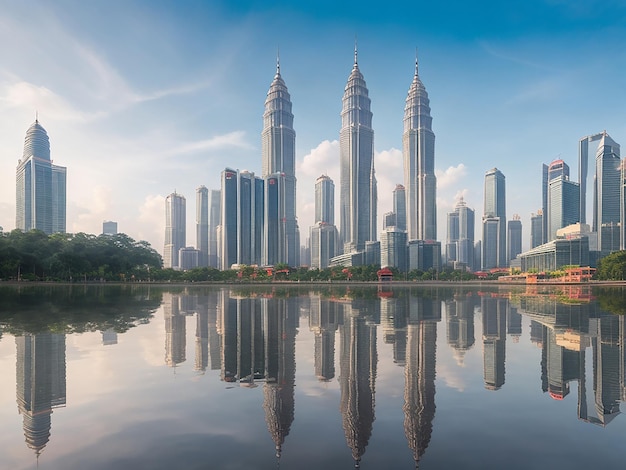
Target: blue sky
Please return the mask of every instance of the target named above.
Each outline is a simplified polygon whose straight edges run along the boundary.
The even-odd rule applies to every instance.
[[[0,226],[9,231],[15,226],[15,170],[26,132],[36,112],[50,137],[53,161],[68,167],[68,232],[100,233],[102,220],[118,220],[120,230],[137,239],[146,239],[162,252],[165,196],[175,190],[187,197],[187,245],[195,245],[195,189],[202,184],[218,190],[220,171],[226,166],[261,172],[260,138],[264,100],[275,70],[276,53],[280,49],[281,71],[291,94],[297,138],[298,217],[303,236],[313,221],[313,181],[325,172],[338,182],[338,140],[342,93],[352,65],[355,35],[358,39],[359,63],[372,99],[379,197],[379,220],[391,207],[391,192],[395,184],[403,181],[401,147],[404,102],[413,73],[416,47],[419,53],[420,75],[429,93],[436,141],[436,166],[438,178],[438,239],[446,240],[445,217],[461,194],[481,218],[484,172],[496,166],[507,176],[507,216],[521,215],[525,248],[529,245],[529,215],[540,207],[541,164],[563,157],[577,180],[577,139],[605,130],[619,143],[626,142],[626,48],[626,1],[422,2],[383,2],[374,5],[330,2],[111,1],[1,2],[0,13]]]

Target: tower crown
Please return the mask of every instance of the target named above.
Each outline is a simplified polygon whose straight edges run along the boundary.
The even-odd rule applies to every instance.
[[[42,159],[50,160],[50,145],[49,138],[46,131],[39,123],[38,118],[29,128],[26,133],[23,155],[23,159],[25,160],[32,156]]]

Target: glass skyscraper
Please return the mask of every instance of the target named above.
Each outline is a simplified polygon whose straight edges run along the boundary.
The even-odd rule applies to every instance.
[[[199,252],[199,256],[198,265],[202,267],[208,266],[209,240],[209,209],[208,205],[209,201],[208,195],[210,191],[204,186],[200,186],[196,191],[196,246]]]
[[[364,78],[358,67],[357,52],[355,47],[354,64],[345,88],[341,115],[342,123],[340,134],[340,236],[346,253],[364,250],[366,242],[376,240],[376,214],[377,204],[376,181],[374,169],[374,133],[372,127],[372,113],[370,109],[371,102]]]
[[[615,232],[620,220],[620,201],[619,197],[621,185],[620,156],[620,147],[605,131],[601,136],[596,154],[596,175],[594,183],[594,214],[592,230],[598,233],[598,250],[604,254],[619,250],[619,236],[606,236]]]
[[[487,269],[507,266],[506,251],[506,208],[505,185],[505,177],[500,170],[494,168],[486,172],[484,186],[484,204],[482,249],[483,253],[483,269]]]
[[[311,227],[310,232],[311,267],[321,269],[328,267],[331,258],[335,256],[338,250],[338,235],[336,227],[334,224],[334,183],[328,176],[322,175],[315,181],[315,225]]]
[[[220,267],[218,246],[217,229],[220,224],[221,216],[221,190],[209,190],[209,201],[208,205],[209,211],[208,244],[208,265],[211,267],[216,268]]]
[[[164,248],[164,268],[179,268],[179,249],[186,247],[186,198],[175,192],[166,197],[166,201],[165,205],[166,213],[165,241]]]
[[[332,179],[326,175],[322,175],[315,181],[315,222],[322,222],[328,224],[334,225],[335,221],[334,192],[335,187]]]
[[[547,241],[551,241],[555,239],[557,230],[567,226],[578,222],[580,214],[579,211],[580,187],[578,183],[571,181],[564,175],[559,175],[549,181],[548,198],[548,237]]]
[[[435,136],[432,130],[432,119],[430,111],[428,94],[418,75],[418,63],[416,58],[414,77],[408,92],[405,106],[403,144],[404,171],[406,198],[406,218],[409,240],[437,240],[436,192],[436,178],[434,172],[434,154]]]
[[[395,224],[398,229],[406,231],[407,229],[407,222],[406,199],[406,194],[405,187],[398,183],[393,191],[393,211],[396,216]]]
[[[265,200],[265,211],[276,212],[276,218],[266,216],[264,232],[265,246],[271,241],[270,232],[277,237],[275,249],[264,249],[263,263],[270,265],[285,263],[290,266],[298,266],[300,245],[296,213],[295,141],[295,132],[293,128],[293,122],[292,105],[286,85],[280,74],[280,64],[277,60],[276,73],[267,94],[263,119],[264,125],[262,133],[262,175],[264,179],[278,177],[282,180],[279,188],[280,194],[271,201]],[[278,224],[271,228],[269,224]],[[276,208],[271,206],[277,204]]]
[[[26,132],[23,155],[19,161],[16,170],[16,228],[25,231],[36,229],[48,234],[66,232],[66,168],[52,163],[50,156],[50,148],[49,137],[37,119]]]
[[[264,179],[255,176],[253,172],[233,170],[227,167],[221,174],[221,221],[219,233],[219,242],[221,269],[230,269],[233,264],[248,265],[261,264],[264,211]]]

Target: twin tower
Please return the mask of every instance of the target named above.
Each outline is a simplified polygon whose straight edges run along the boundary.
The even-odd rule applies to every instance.
[[[228,168],[221,173],[221,218],[217,233],[219,265],[223,269],[228,269],[234,264],[251,264],[274,265],[282,263],[292,266],[300,265],[300,236],[296,213],[295,139],[291,98],[277,62],[277,70],[265,100],[264,124],[262,134],[262,177]],[[371,102],[363,75],[360,71],[355,47],[354,64],[345,88],[341,116],[340,145],[340,223],[337,250],[327,256],[364,251],[367,242],[375,241],[377,230],[377,187],[374,164],[374,132],[372,126]],[[415,72],[406,101],[404,119],[403,148],[407,240],[436,240],[436,178],[434,172],[434,135],[432,129],[428,94],[418,75],[418,65],[416,59]]]

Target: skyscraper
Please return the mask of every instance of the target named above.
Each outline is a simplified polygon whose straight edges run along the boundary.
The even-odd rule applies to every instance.
[[[515,259],[518,254],[522,252],[522,224],[520,218],[518,214],[514,214],[513,220],[508,221],[507,230],[507,258],[508,262]]]
[[[113,221],[104,221],[103,224],[102,234],[110,235],[114,235],[118,233],[118,226],[117,222]]]
[[[543,243],[543,211],[540,209],[537,214],[531,214],[531,228],[530,235],[531,239],[530,244],[531,249],[537,247]]]
[[[620,180],[621,176],[620,167],[620,147],[605,131],[601,136],[596,154],[596,174],[594,182],[594,214],[592,230],[598,233],[598,250],[604,255],[619,249],[619,236],[614,236],[620,223]]]
[[[216,268],[220,266],[219,257],[217,233],[217,229],[220,224],[221,216],[221,190],[209,190],[209,201],[208,206],[209,210],[208,245],[208,265],[211,267]]]
[[[474,210],[468,207],[462,197],[461,197],[456,206],[454,212],[448,213],[448,231],[446,247],[446,252],[448,261],[468,268],[474,270],[474,241],[475,219]]]
[[[342,102],[340,141],[340,236],[346,253],[364,250],[366,241],[376,240],[376,212],[377,206],[376,181],[374,169],[374,133],[372,127],[372,113],[370,109],[371,102],[364,78],[358,67],[357,52],[355,47],[354,64],[346,85]]]
[[[242,264],[249,265],[261,263],[261,256],[264,209],[264,181],[250,172],[234,170],[227,168],[221,174],[221,228],[219,232],[220,240],[220,255],[221,269],[230,269],[233,264]]]
[[[166,205],[165,203],[166,214],[164,256],[164,268],[179,268],[179,249],[186,247],[186,201],[185,197],[175,192],[166,197]]]
[[[548,224],[548,237],[546,242],[554,240],[558,229],[562,228],[575,223],[579,221],[579,208],[580,188],[579,183],[571,181],[564,175],[560,175],[548,181],[548,210],[547,214]]]
[[[416,58],[414,78],[409,89],[405,107],[403,143],[404,171],[406,194],[406,207],[408,236],[408,240],[437,240],[436,211],[436,178],[434,172],[434,154],[435,136],[432,130],[432,119],[430,111],[428,94],[418,75],[418,63]]]
[[[506,209],[505,186],[505,177],[496,167],[486,172],[484,186],[483,244],[482,242],[483,262],[482,269],[488,269],[496,267],[507,267],[506,250]]]
[[[25,139],[23,155],[19,161],[16,170],[16,228],[25,231],[36,229],[48,234],[66,231],[66,168],[53,164],[50,155],[50,148],[49,137],[37,118],[27,131]]]
[[[380,263],[382,267],[396,267],[400,272],[404,272],[408,271],[408,260],[407,235],[406,231],[398,229],[397,227],[389,227],[381,232],[380,249]]]
[[[285,263],[291,266],[298,266],[300,245],[299,232],[296,217],[295,139],[295,132],[293,128],[293,122],[292,105],[286,85],[280,74],[280,64],[278,59],[276,73],[267,94],[263,119],[264,125],[262,133],[262,175],[265,180],[269,177],[281,177],[282,183],[279,188],[280,194],[272,201],[265,201],[265,211],[276,211],[277,218],[265,217],[264,239],[266,245],[270,239],[269,232],[274,233],[277,237],[277,251],[265,251],[263,263],[273,265],[279,263]],[[271,228],[269,224],[279,225]],[[277,203],[277,208],[271,205]]]
[[[400,230],[407,230],[407,223],[406,200],[406,194],[405,187],[398,183],[393,191],[393,211],[396,215],[396,227]]]
[[[196,247],[199,252],[198,266],[203,267],[208,266],[209,244],[209,202],[208,198],[209,190],[204,186],[200,186],[196,191]]]
[[[327,224],[334,225],[335,221],[334,193],[335,187],[333,180],[326,175],[322,175],[315,181],[315,222],[322,222]]]
[[[315,187],[315,225],[311,227],[310,232],[311,258],[311,267],[323,269],[329,266],[330,259],[335,256],[338,250],[338,235],[336,227],[334,224],[334,183],[328,176],[322,175],[316,180]]]

